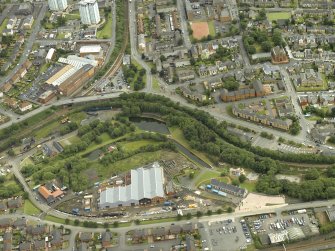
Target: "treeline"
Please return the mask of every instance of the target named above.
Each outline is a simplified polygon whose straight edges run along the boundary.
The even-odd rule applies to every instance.
[[[157,95],[141,93],[133,93],[131,94],[122,94],[119,98],[101,102],[95,102],[88,104],[83,107],[84,110],[93,107],[107,107],[122,108],[124,114],[128,116],[137,116],[143,112],[155,113],[159,114],[163,117],[167,117],[172,114],[177,117],[185,118],[193,118],[193,124],[198,123],[215,133],[222,139],[225,144],[226,148],[222,154],[229,152],[234,155],[230,155],[225,156],[232,161],[237,163],[246,162],[242,159],[254,158],[258,160],[265,158],[275,160],[296,163],[300,163],[331,164],[335,163],[335,156],[330,156],[311,154],[304,154],[284,153],[256,146],[252,146],[249,142],[242,141],[239,137],[231,134],[227,129],[227,122],[219,122],[212,116],[208,113],[197,109],[181,106],[167,98]],[[240,158],[244,155],[245,158]]]
[[[310,169],[304,176],[304,180],[299,183],[293,182],[286,180],[278,180],[272,175],[265,175],[261,176],[256,185],[256,190],[259,192],[265,193],[273,195],[285,194],[291,197],[300,199],[306,201],[310,201],[318,199],[331,199],[335,198],[335,166],[331,166],[322,176],[315,168]]]
[[[149,145],[143,146],[135,150],[131,151],[125,151],[121,149],[114,150],[114,151],[110,153],[105,155],[100,161],[104,166],[107,166],[123,159],[126,159],[140,153],[151,152],[155,152],[159,150],[166,149],[173,150],[175,152],[176,148],[175,144],[169,141],[165,142],[154,145]],[[118,170],[113,170],[116,171]]]
[[[98,144],[102,143],[101,133],[108,133],[111,138],[116,138],[124,135],[127,133],[135,130],[135,126],[129,122],[125,124],[117,122],[106,121],[102,122],[98,120],[93,120],[90,124],[82,126],[78,130],[78,136],[80,137],[80,141],[70,145],[64,147],[64,151],[62,153],[63,156],[68,156],[86,150],[88,146],[94,142]]]

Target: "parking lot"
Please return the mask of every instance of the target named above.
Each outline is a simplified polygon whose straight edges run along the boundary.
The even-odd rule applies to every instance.
[[[300,148],[284,144],[281,144],[277,146],[279,151],[292,153],[299,154],[307,154],[311,153],[315,154],[317,150],[318,149],[312,148],[308,148],[304,147]]]
[[[251,235],[247,226],[245,222],[236,221],[230,220],[223,221],[211,222],[208,225],[208,227],[200,229],[200,233],[202,238],[203,250],[224,251],[234,251],[238,250],[245,249],[247,245],[252,243]]]

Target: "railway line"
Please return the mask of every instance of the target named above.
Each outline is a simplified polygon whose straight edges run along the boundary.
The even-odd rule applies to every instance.
[[[94,89],[99,83],[102,79],[108,79],[110,80],[120,68],[122,64],[122,60],[127,47],[129,42],[129,25],[128,6],[128,1],[125,1],[124,10],[126,14],[125,15],[126,18],[124,23],[125,27],[125,30],[123,39],[124,43],[122,43],[122,46],[120,51],[112,65],[100,79],[98,80],[82,93],[83,96],[87,95],[91,95]]]

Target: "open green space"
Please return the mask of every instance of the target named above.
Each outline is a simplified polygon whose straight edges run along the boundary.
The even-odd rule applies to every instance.
[[[290,19],[291,17],[291,13],[289,12],[269,12],[271,13],[266,13],[266,15],[269,21],[272,21],[280,19]]]
[[[140,140],[138,141],[133,141],[121,143],[120,144],[123,150],[128,151],[133,151],[138,149],[147,145],[154,145],[158,143],[152,140]]]
[[[140,225],[156,224],[161,223],[172,222],[176,222],[177,220],[177,218],[176,217],[172,217],[170,218],[166,218],[158,219],[148,220],[140,221]]]
[[[208,170],[205,171],[205,172],[201,174],[197,177],[195,183],[197,188],[201,183],[203,183],[204,181],[208,181],[213,178],[217,178],[220,177],[220,173],[214,171]]]
[[[155,91],[159,91],[160,89],[160,87],[158,79],[155,77],[153,77],[152,80],[152,86]]]
[[[109,178],[117,173],[125,172],[138,167],[163,159],[166,155],[171,154],[172,152],[165,150],[158,150],[160,151],[150,152],[140,153],[132,156],[132,157],[118,161],[114,163],[107,166],[108,167],[100,165],[96,166],[96,170],[98,174],[98,176],[104,179]]]
[[[100,39],[104,39],[111,38],[112,36],[112,16],[110,12],[107,17],[107,19],[103,25],[102,29],[98,30],[97,33],[97,38]]]
[[[209,34],[214,38],[216,34],[214,21],[210,21],[208,22]]]
[[[50,221],[61,224],[65,224],[65,219],[60,218],[50,215],[46,215],[44,219],[48,221]]]
[[[30,200],[25,200],[24,207],[24,213],[28,215],[35,215],[35,216],[41,213],[41,210],[36,207]]]
[[[2,34],[2,31],[5,29],[8,22],[8,18],[5,18],[1,25],[0,26],[0,34]]]
[[[256,190],[256,182],[250,181],[245,181],[245,182],[240,184],[240,187],[243,188],[247,189],[249,192],[255,192]]]

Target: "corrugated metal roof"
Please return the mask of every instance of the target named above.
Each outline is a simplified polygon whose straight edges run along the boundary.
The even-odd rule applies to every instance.
[[[158,163],[154,163],[154,164],[136,169],[131,171],[131,184],[127,186],[123,186],[108,188],[100,193],[100,204],[110,203],[113,204],[120,204],[131,201],[135,202],[140,200],[144,198],[150,199],[156,197],[164,197],[164,190],[163,186],[164,182],[164,176],[162,167]]]

